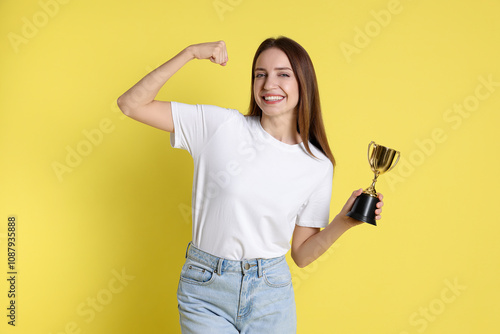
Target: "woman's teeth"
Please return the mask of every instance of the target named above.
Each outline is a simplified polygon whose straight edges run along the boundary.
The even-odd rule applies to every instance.
[[[264,99],[267,101],[276,101],[281,100],[285,97],[281,96],[264,96]]]

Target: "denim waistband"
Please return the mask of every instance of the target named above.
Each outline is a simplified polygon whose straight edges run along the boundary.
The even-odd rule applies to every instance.
[[[262,271],[267,268],[277,264],[285,260],[285,254],[279,257],[264,259],[259,258],[253,259],[245,259],[240,261],[234,260],[230,260],[215,256],[199,249],[192,245],[192,242],[189,242],[186,251],[186,258],[202,263],[211,268],[219,275],[226,271],[246,273],[257,271],[259,277],[262,277]]]

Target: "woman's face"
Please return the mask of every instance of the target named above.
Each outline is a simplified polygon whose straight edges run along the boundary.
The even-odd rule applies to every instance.
[[[280,115],[293,112],[298,103],[299,97],[299,89],[297,81],[288,58],[284,52],[277,48],[271,48],[262,52],[257,59],[255,66],[253,92],[257,104],[264,113],[270,116]]]

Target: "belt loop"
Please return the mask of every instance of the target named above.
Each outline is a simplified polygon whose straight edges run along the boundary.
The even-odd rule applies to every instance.
[[[258,271],[258,277],[261,278],[263,274],[262,263],[261,264],[261,259],[259,259],[261,258],[257,259]]]
[[[223,261],[223,259],[222,258],[218,258],[217,267],[215,271],[220,277],[221,274],[221,269]]]
[[[192,242],[191,241],[189,242],[188,243],[186,250],[185,258],[187,258],[188,254],[188,251],[190,246]]]

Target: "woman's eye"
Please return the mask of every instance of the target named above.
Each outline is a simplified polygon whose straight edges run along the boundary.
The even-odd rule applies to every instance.
[[[256,75],[255,73],[255,78],[261,78],[266,76],[266,74],[264,73],[257,73]],[[282,73],[277,75],[279,76],[277,77],[291,77],[291,75],[287,73]]]

